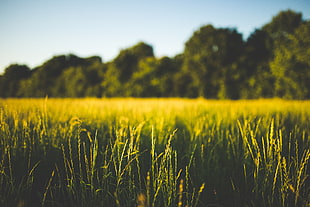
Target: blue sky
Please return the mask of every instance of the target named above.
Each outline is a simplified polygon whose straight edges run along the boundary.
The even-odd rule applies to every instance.
[[[0,0],[0,73],[9,65],[13,63],[25,64],[32,68],[41,64],[55,55],[72,53],[82,57],[97,55],[101,56],[104,62],[110,61],[117,56],[120,50],[134,45],[141,40],[153,46],[156,57],[167,56],[173,56],[183,52],[185,42],[190,38],[194,31],[203,25],[211,24],[217,27],[225,27],[236,28],[246,38],[256,29],[271,21],[272,17],[280,11],[290,9],[302,13],[304,19],[310,19],[310,0],[304,0],[200,0],[91,0]]]

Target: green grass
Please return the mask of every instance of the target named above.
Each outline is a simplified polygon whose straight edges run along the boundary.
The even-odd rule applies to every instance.
[[[310,101],[259,100],[221,101],[198,99],[194,100],[186,99],[1,99],[0,107],[0,206],[171,206],[306,206],[310,204],[309,171]]]

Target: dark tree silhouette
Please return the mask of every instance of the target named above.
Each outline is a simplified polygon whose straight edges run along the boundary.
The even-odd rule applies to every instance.
[[[13,64],[6,68],[3,76],[1,76],[0,81],[0,96],[3,97],[12,97],[17,96],[17,93],[20,87],[20,81],[28,78],[29,76],[30,78],[31,73],[30,69],[25,65],[23,65]]]

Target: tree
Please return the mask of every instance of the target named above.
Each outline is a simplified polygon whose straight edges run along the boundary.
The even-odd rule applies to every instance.
[[[271,85],[272,86],[268,85],[269,91],[273,93],[268,95],[272,96],[276,96],[284,98],[302,98],[303,95],[300,94],[300,90],[298,85],[300,85],[297,77],[299,77],[297,70],[301,70],[304,66],[300,66],[300,64],[295,57],[296,56],[295,52],[296,48],[300,48],[304,47],[293,42],[297,42],[304,37],[298,37],[298,33],[297,35],[295,30],[304,24],[301,13],[297,13],[291,10],[290,10],[280,12],[273,18],[271,22],[263,26],[262,30],[266,32],[268,37],[266,39],[268,42],[268,50],[270,54],[268,62],[268,66],[265,66],[266,70],[264,70],[262,74],[271,74],[272,78],[269,79],[273,81]],[[303,94],[305,93],[301,92]]]
[[[130,48],[120,51],[119,55],[115,58],[113,62],[120,73],[119,77],[121,82],[124,83],[128,81],[133,73],[133,72],[137,70],[138,62],[143,59],[149,57],[154,57],[153,48],[145,43],[141,42]]]
[[[100,84],[102,81],[102,75],[100,70],[102,69],[102,62],[100,57],[96,56],[91,57],[87,58],[81,58],[71,54],[67,55],[55,56],[51,59],[47,61],[40,66],[32,70],[32,75],[27,79],[21,81],[21,86],[19,90],[18,94],[25,97],[43,97],[47,95],[51,97],[66,97],[68,92],[67,85],[65,84],[72,84],[73,81],[79,79],[78,76],[84,80],[83,84],[88,87],[82,89],[85,90],[82,94],[89,96],[100,96],[102,92],[100,90]],[[70,88],[70,97],[79,96],[83,92],[73,92],[74,89]],[[69,80],[66,76],[70,76],[73,80]],[[70,72],[65,73],[68,69]],[[82,68],[76,70],[76,68]],[[86,76],[88,77],[81,77]]]
[[[273,61],[275,55],[278,56],[276,50],[277,44],[287,41],[286,36],[293,33],[296,28],[302,23],[302,15],[290,10],[280,12],[275,16],[273,18],[271,22],[266,24],[260,29],[255,30],[250,36],[247,40],[245,47],[243,59],[242,64],[245,70],[243,90],[242,88],[241,93],[241,98],[258,98],[262,97],[267,98],[273,97],[275,94],[275,73],[272,72],[270,66],[270,62]]]
[[[195,98],[199,96],[201,91],[201,87],[199,84],[198,76],[195,73],[195,75],[191,72],[188,70],[181,70],[181,71],[175,74],[175,84],[176,92],[177,96],[182,97],[184,97]]]
[[[178,96],[177,91],[176,80],[175,78],[177,73],[181,70],[182,64],[183,58],[182,60],[183,55],[178,55],[173,58],[165,57],[160,58],[158,61],[158,65],[156,71],[156,77],[158,77],[160,84],[159,83],[160,92],[160,96],[163,97],[169,97]]]
[[[119,97],[123,95],[122,86],[120,80],[120,71],[118,70],[113,62],[106,64],[106,70],[103,77],[104,77],[102,83],[101,82],[102,92],[103,90],[102,95],[104,97]]]
[[[236,98],[233,91],[228,91],[227,84],[234,84],[230,86],[232,90],[238,90],[233,88],[238,80],[236,80],[237,75],[234,73],[238,73],[236,64],[234,65],[237,61],[242,53],[243,45],[242,35],[233,29],[216,29],[211,25],[207,25],[202,27],[197,31],[193,35],[186,43],[184,54],[183,74],[187,74],[188,78],[188,71],[192,77],[187,80],[196,81],[191,83],[192,86],[198,87],[198,95],[208,98]]]
[[[165,97],[176,96],[176,91],[174,85],[174,78],[175,74],[180,68],[181,64],[178,64],[177,59],[174,58],[172,59],[168,57],[163,57],[159,59],[153,57],[149,57],[140,60],[138,64],[138,69],[133,74],[131,78],[126,85],[126,89],[127,88],[131,90],[127,90],[126,96],[143,97]]]
[[[53,95],[59,97],[100,97],[102,94],[101,86],[100,85],[102,81],[103,65],[100,58],[95,56],[93,57],[85,58],[82,64],[78,66],[66,68],[59,77],[55,81],[54,87],[51,90]]]
[[[42,88],[38,87],[42,85],[40,78],[40,74],[37,71],[37,69],[33,69],[32,72],[31,76],[29,78],[22,80],[21,79],[20,86],[18,91],[18,95],[21,97],[43,97],[47,95],[44,88]]]
[[[310,98],[310,82],[309,84],[310,76],[310,49],[310,23],[309,21],[302,24],[295,30],[293,34],[287,34],[285,40],[275,42],[275,48],[274,59],[270,62],[270,66],[273,74],[275,78],[275,86],[274,95],[278,97],[290,99],[303,99]]]
[[[107,70],[105,71],[103,80],[101,85],[103,89],[103,96],[111,97],[112,96],[130,96],[132,93],[132,88],[129,87],[131,79],[134,73],[139,70],[139,62],[145,59],[150,57],[154,57],[153,48],[145,43],[141,42],[127,49],[122,50],[119,54],[112,62],[107,64]]]
[[[155,58],[152,46],[142,42],[126,49],[121,50],[117,57],[111,62],[104,64],[99,56],[81,58],[71,54],[55,56],[41,65],[31,70],[27,66],[15,65],[9,66],[0,78],[0,97],[43,97],[47,95],[53,97],[82,97],[86,96],[99,97],[126,97],[130,96],[141,97],[167,97],[176,96],[196,98],[200,97],[220,99],[257,98],[269,98],[274,96],[291,99],[306,99],[310,97],[309,52],[309,21],[304,21],[301,14],[290,10],[277,13],[272,20],[261,28],[254,31],[244,43],[241,34],[234,29],[226,28],[216,28],[211,25],[203,26],[193,33],[185,45],[184,53],[171,58],[167,57]]]
[[[127,92],[126,96],[141,97],[156,97],[160,96],[160,82],[156,73],[158,68],[159,62],[156,58],[152,57],[148,57],[139,61],[138,68],[138,70],[134,72],[130,81],[126,87],[131,89],[126,91]]]
[[[28,66],[24,65],[12,64],[6,68],[4,74],[0,80],[0,96],[3,97],[18,97],[18,91],[20,87],[20,81],[21,81],[28,78],[31,74],[31,72]]]
[[[240,63],[244,73],[242,76],[242,86],[240,90],[240,98],[248,98],[273,97],[273,83],[274,81],[270,70],[269,63],[272,57],[273,53],[271,46],[272,40],[269,36],[267,32],[259,29],[256,29],[250,36],[245,43],[245,47],[243,56]]]
[[[262,30],[267,32],[273,39],[275,39],[279,38],[287,33],[292,34],[297,27],[303,22],[301,13],[297,13],[291,10],[286,10],[288,11],[283,11],[279,12],[276,16],[274,16],[271,22],[263,26]]]

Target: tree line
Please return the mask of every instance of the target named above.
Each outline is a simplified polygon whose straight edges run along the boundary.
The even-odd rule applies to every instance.
[[[200,97],[212,99],[246,99],[278,97],[288,99],[310,99],[310,21],[302,19],[302,14],[291,10],[279,12],[271,21],[252,33],[247,40],[243,40],[242,36],[236,29],[226,28],[216,28],[211,25],[205,25],[195,31],[186,43],[183,53],[172,57],[155,58],[152,46],[144,42],[140,42],[129,48],[121,50],[116,58],[109,62],[104,63],[99,56],[84,58],[79,57],[72,54],[56,56],[37,67],[32,69],[25,65],[13,64],[8,66],[0,77],[0,97],[113,97],[187,97],[191,98]]]

